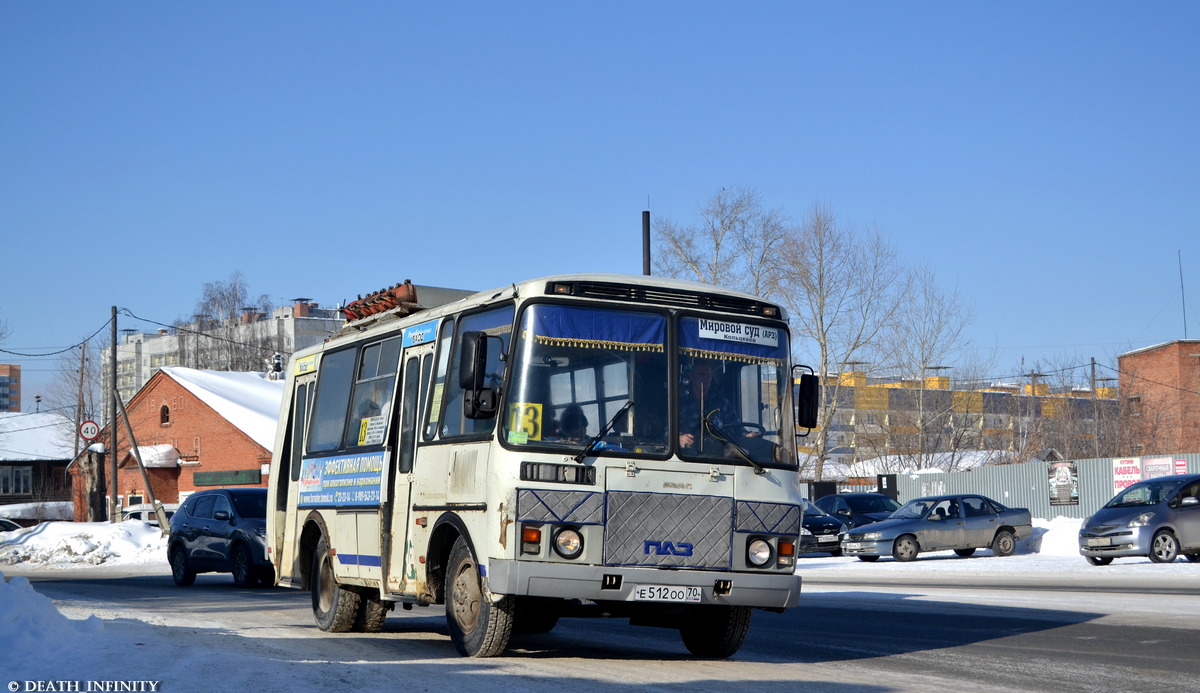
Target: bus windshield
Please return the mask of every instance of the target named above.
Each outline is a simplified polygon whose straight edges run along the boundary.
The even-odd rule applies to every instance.
[[[663,455],[668,449],[666,407],[667,360],[666,349],[667,317],[661,314],[575,306],[536,304],[524,311],[518,336],[504,427],[505,440],[513,445],[550,447],[557,450],[578,452],[633,398],[635,404],[614,423],[608,435],[594,446],[593,450],[621,450],[623,454]]]
[[[742,461],[756,465],[777,464],[792,466],[796,464],[791,445],[784,443],[795,435],[786,396],[790,380],[786,366],[789,350],[787,334],[776,327],[745,322],[741,320],[682,316],[677,320],[679,387],[677,411],[677,447],[682,457]]]
[[[669,329],[670,317],[659,313],[581,306],[535,304],[524,310],[518,332],[503,435],[509,445],[553,448],[557,451],[578,452],[610,422],[631,399],[634,403],[612,423],[611,430],[591,448],[599,454],[663,456],[673,451],[685,459],[728,461],[756,465],[795,465],[792,446],[783,443],[794,431],[786,400],[788,343],[786,334],[777,328],[731,320],[715,320],[686,315],[676,318],[675,330]],[[678,344],[667,343],[677,335]]]

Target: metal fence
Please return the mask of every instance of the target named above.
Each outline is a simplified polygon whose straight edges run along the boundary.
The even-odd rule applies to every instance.
[[[1087,518],[1115,495],[1116,458],[1074,460],[1077,476],[1078,502],[1074,504],[1052,504],[1050,463],[1040,462],[1006,465],[984,465],[965,472],[908,474],[898,475],[896,486],[900,503],[923,496],[958,493],[976,493],[990,497],[1007,506],[1028,508],[1035,518],[1052,519],[1056,517]],[[1200,454],[1137,457],[1138,467],[1150,460],[1157,462],[1167,458],[1174,464],[1179,461],[1186,463],[1186,473],[1200,473]],[[1177,472],[1174,466],[1168,474]]]

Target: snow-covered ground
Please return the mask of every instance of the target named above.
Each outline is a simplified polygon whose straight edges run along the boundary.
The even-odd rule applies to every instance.
[[[75,574],[80,570],[106,572],[108,568],[126,568],[141,573],[169,575],[164,538],[158,530],[138,520],[114,524],[100,523],[46,522],[37,526],[0,535],[0,571],[12,578],[0,583],[0,660],[17,666],[4,665],[0,676],[23,680],[22,673],[53,671],[59,681],[89,681],[89,663],[63,654],[86,642],[105,641],[108,653],[128,653],[131,672],[140,669],[134,664],[145,629],[128,625],[137,614],[126,614],[120,623],[107,611],[107,618],[72,619],[64,616],[50,599],[39,593],[28,579],[13,574],[43,576]],[[1079,556],[1077,548],[1078,519],[1058,518],[1050,521],[1035,520],[1034,536],[1019,543],[1017,555],[1007,558],[992,557],[988,551],[981,551],[972,559],[959,559],[951,551],[925,555],[907,564],[886,559],[869,565],[852,558],[818,555],[801,557],[797,572],[813,581],[884,575],[902,580],[907,576],[958,573],[965,577],[1028,576],[1033,582],[1044,581],[1048,573],[1061,577],[1066,572],[1100,576],[1111,572],[1144,574],[1192,585],[1200,574],[1200,564],[1179,562],[1168,570],[1145,559],[1120,559],[1105,569],[1091,566]],[[157,661],[155,675],[161,680],[189,680],[195,672],[174,671],[172,661]]]

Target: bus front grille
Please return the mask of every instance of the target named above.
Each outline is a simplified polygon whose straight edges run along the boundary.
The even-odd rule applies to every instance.
[[[607,495],[607,510],[605,522],[604,559],[606,565],[619,565],[731,569],[733,518],[733,501],[728,497],[638,492],[609,491]]]

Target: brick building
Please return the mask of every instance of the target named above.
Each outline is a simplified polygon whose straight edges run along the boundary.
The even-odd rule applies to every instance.
[[[209,371],[178,367],[161,368],[125,405],[155,499],[164,504],[178,503],[195,491],[212,487],[245,486],[266,486],[284,382],[269,380],[257,373]],[[118,431],[117,457],[118,461],[117,492],[122,508],[149,501],[146,484],[135,460],[122,421]],[[87,508],[85,474],[94,473],[87,464],[72,465],[76,520],[85,521]]]
[[[1200,340],[1178,340],[1129,352],[1118,356],[1119,384],[1122,398],[1127,406],[1131,428],[1139,449],[1135,454],[1183,453],[1200,452]]]

